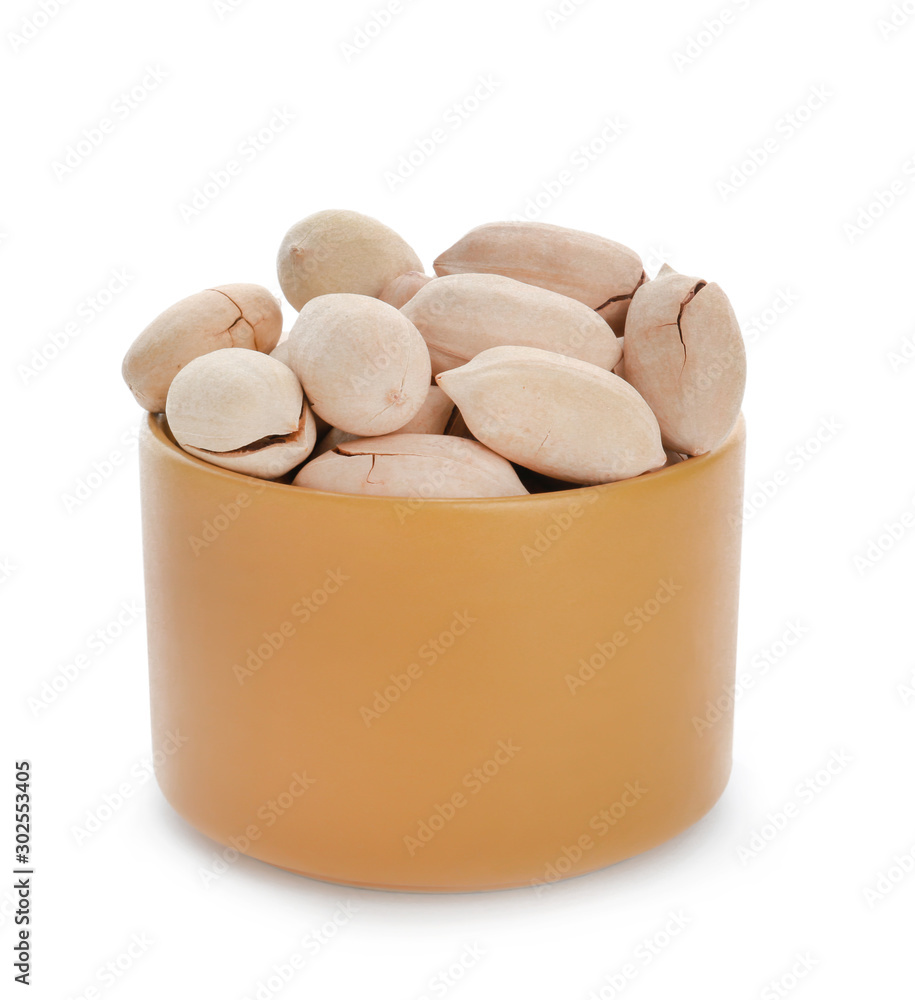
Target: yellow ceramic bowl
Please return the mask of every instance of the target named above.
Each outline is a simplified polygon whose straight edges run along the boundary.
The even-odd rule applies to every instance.
[[[745,432],[743,420],[715,452],[618,484],[494,500],[403,500],[320,493],[224,471],[177,448],[162,417],[149,417],[141,437],[141,466],[153,743],[160,786],[172,806],[202,833],[243,853],[315,878],[369,887],[430,891],[467,891],[537,884],[598,869],[662,843],[702,817],[721,795],[731,767],[732,719],[723,697],[734,681]]]

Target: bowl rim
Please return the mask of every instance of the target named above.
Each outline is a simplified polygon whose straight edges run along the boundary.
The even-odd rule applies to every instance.
[[[179,462],[215,477],[238,483],[240,487],[251,488],[251,484],[257,484],[258,493],[276,489],[289,496],[297,494],[304,498],[321,497],[345,501],[382,504],[420,502],[424,504],[468,506],[526,504],[562,499],[573,500],[576,495],[591,497],[595,491],[605,495],[608,491],[643,488],[647,484],[697,474],[708,464],[716,464],[719,457],[733,449],[745,440],[746,424],[742,410],[729,433],[717,447],[700,456],[689,456],[680,462],[633,477],[602,484],[582,484],[570,489],[514,496],[459,498],[437,497],[391,497],[323,491],[260,478],[212,464],[185,451],[177,443],[171,433],[165,413],[147,413],[141,427],[160,450],[169,455],[169,460]]]

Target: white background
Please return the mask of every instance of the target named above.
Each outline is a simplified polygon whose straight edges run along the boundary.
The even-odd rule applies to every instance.
[[[359,33],[384,3],[273,0],[161,0],[154,4],[72,0],[48,18],[35,0],[11,0],[3,10],[2,381],[6,462],[0,537],[6,722],[0,796],[11,802],[13,759],[34,761],[36,883],[34,994],[40,997],[197,997],[249,997],[346,903],[356,910],[284,988],[288,997],[562,997],[777,996],[769,981],[796,997],[910,996],[915,852],[915,656],[912,651],[915,370],[913,302],[915,3],[888,0],[575,3],[562,21],[555,2],[402,0],[384,30]],[[426,265],[473,225],[525,212],[533,218],[601,233],[637,248],[654,274],[661,262],[720,283],[732,298],[749,343],[748,468],[734,775],[722,800],[704,820],[663,848],[538,894],[530,889],[442,897],[365,891],[313,882],[243,857],[205,885],[218,848],[174,815],[148,776],[149,730],[142,589],[135,434],[141,415],[120,378],[120,360],[136,332],[173,300],[212,284],[251,280],[275,289],[274,251],[289,224],[322,207],[354,208],[384,220],[414,245]],[[190,219],[180,208],[233,158],[241,170]],[[0,886],[4,979],[12,980],[11,875]],[[82,653],[85,665],[49,705],[29,702]],[[397,165],[439,126],[446,137],[402,180]],[[104,117],[115,127],[84,155],[66,155]],[[245,136],[280,123],[276,111],[292,117],[253,157]],[[2,865],[11,867],[11,812],[4,806]],[[473,945],[460,982],[440,978]],[[636,973],[616,995],[610,982],[630,962]],[[664,929],[673,911],[686,925],[665,943]],[[120,96],[138,86],[143,99],[130,111]],[[129,793],[117,809],[104,808],[123,784]],[[779,640],[793,629],[803,637],[789,648]],[[122,958],[117,978],[98,971]]]

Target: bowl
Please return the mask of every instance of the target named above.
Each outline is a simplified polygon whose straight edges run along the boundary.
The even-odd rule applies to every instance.
[[[730,773],[745,440],[743,417],[718,449],[628,481],[499,499],[378,498],[318,492],[229,472],[188,455],[175,444],[163,416],[149,416],[141,431],[140,458],[152,732],[159,786],[174,809],[198,830],[234,851],[313,878],[378,889],[449,892],[546,885],[610,865],[661,844],[700,819],[720,797]]]

